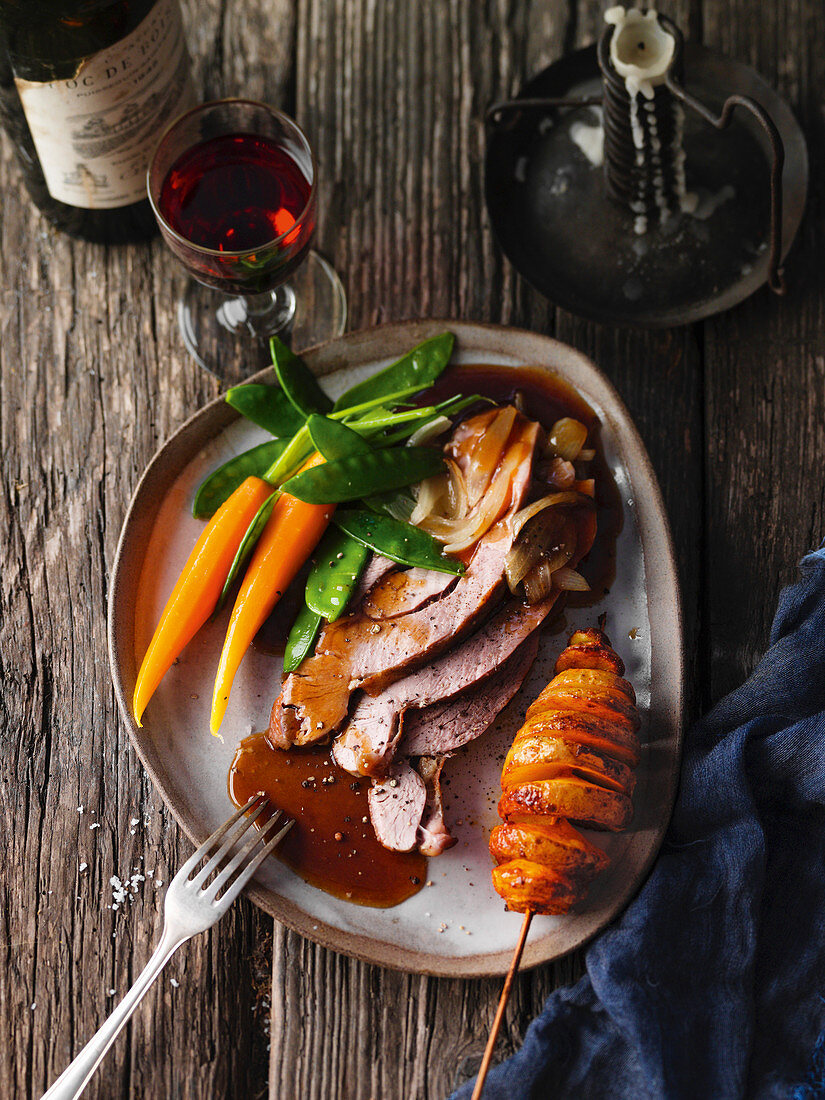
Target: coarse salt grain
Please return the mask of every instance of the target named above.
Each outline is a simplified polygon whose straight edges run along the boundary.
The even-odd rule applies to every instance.
[[[174,977],[170,979],[170,984],[175,988],[179,988],[179,982]]]
[[[131,903],[139,888],[139,883],[145,881],[145,876],[136,871],[129,876],[128,880],[122,880],[116,875],[111,876],[109,881],[113,889],[113,902],[110,908],[116,912],[128,899]]]
[[[90,825],[89,827],[91,831],[92,830],[100,828],[100,823],[96,822],[91,824]]]
[[[79,866],[79,872],[83,872],[87,869],[88,865],[86,862],[82,862]]]
[[[113,889],[113,902],[111,908],[117,911],[126,900],[127,896],[126,887],[117,875],[112,875],[109,881]]]

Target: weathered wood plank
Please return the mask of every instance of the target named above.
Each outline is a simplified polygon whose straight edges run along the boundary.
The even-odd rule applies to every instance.
[[[707,42],[724,53],[751,64],[790,101],[808,138],[812,183],[800,242],[788,266],[789,295],[781,300],[764,289],[739,308],[708,323],[705,328],[705,360],[707,469],[706,474],[707,526],[705,599],[708,610],[707,678],[710,698],[715,700],[747,676],[766,646],[779,589],[795,577],[797,558],[820,543],[825,531],[825,490],[822,477],[822,457],[825,452],[825,288],[822,265],[825,218],[821,183],[825,167],[822,102],[825,60],[821,46],[825,32],[824,6],[799,0],[766,7],[755,19],[748,4],[738,0],[725,8],[707,3],[704,20]]]
[[[106,627],[108,572],[130,494],[157,445],[216,390],[215,383],[191,363],[179,339],[171,304],[182,279],[160,243],[111,250],[71,241],[49,230],[26,198],[6,140],[0,158],[2,245],[0,257],[0,436],[4,456],[0,514],[6,536],[0,614],[2,848],[5,870],[0,879],[0,1014],[10,1024],[6,1052],[0,1060],[0,1095],[11,1097],[39,1096],[98,1027],[151,953],[161,928],[159,879],[166,882],[190,849],[148,781],[119,722],[108,670]],[[266,1094],[266,1016],[259,1007],[268,998],[271,921],[244,902],[212,934],[184,948],[107,1060],[87,1093],[91,1097],[137,1096],[212,1097]],[[230,4],[189,4],[187,21],[198,80],[210,95],[252,91],[280,103],[289,88],[294,15],[287,0],[261,5],[246,17]],[[112,911],[112,875],[127,882],[132,874],[146,875],[119,910]]]

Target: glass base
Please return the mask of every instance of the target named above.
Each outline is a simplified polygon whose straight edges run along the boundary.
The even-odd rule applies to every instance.
[[[268,346],[269,337],[276,334],[296,351],[325,342],[342,334],[345,328],[347,315],[346,298],[340,279],[329,263],[315,251],[310,252],[288,282],[269,293],[247,297],[229,297],[190,279],[178,304],[178,321],[185,346],[198,363],[227,386],[237,384],[271,362]]]

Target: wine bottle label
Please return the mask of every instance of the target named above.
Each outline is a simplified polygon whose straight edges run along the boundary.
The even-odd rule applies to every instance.
[[[50,194],[57,200],[83,209],[109,209],[129,205],[146,197],[146,174],[148,161],[166,123],[195,103],[178,0],[158,0],[149,13],[130,34],[102,51],[80,61],[72,79],[40,83],[14,78]]]

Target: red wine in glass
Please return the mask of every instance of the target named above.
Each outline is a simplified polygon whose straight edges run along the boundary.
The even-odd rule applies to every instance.
[[[160,137],[147,173],[148,195],[164,241],[191,276],[176,306],[182,341],[197,361],[227,384],[235,384],[269,359],[269,338],[276,334],[297,349],[321,343],[342,334],[346,320],[346,296],[333,266],[309,247],[316,225],[317,167],[308,139],[293,120],[269,105],[251,100],[227,99],[202,104],[179,116]]]
[[[310,181],[287,150],[265,135],[250,133],[229,133],[206,139],[185,150],[170,167],[161,187],[158,206],[168,225],[188,247],[187,264],[200,281],[231,293],[247,294],[264,292],[284,281],[303,259],[314,228]]]

